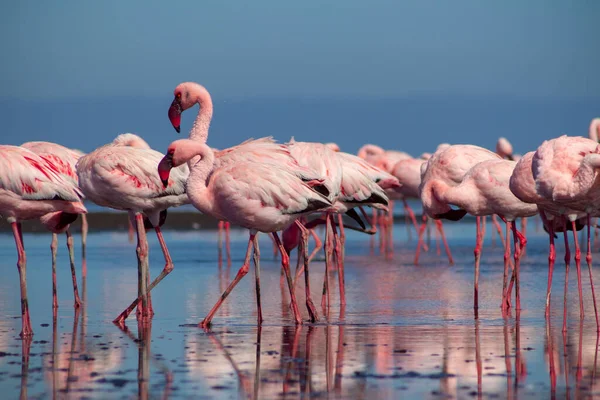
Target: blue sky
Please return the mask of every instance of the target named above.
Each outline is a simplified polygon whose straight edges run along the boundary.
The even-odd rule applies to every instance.
[[[600,2],[536,0],[520,1],[453,1],[413,0],[409,1],[311,0],[293,2],[277,0],[245,1],[100,1],[63,0],[56,2],[11,1],[0,4],[0,43],[3,55],[0,78],[0,97],[41,98],[110,96],[156,96],[168,94],[179,81],[192,80],[205,84],[212,92],[224,97],[281,96],[400,96],[421,93],[501,94],[519,96],[587,96],[600,94]]]
[[[232,146],[248,138],[272,135],[284,142],[294,135],[298,140],[339,142],[345,150],[354,152],[366,141],[416,154],[434,150],[439,142],[470,143],[492,148],[498,136],[507,136],[521,153],[534,149],[545,139],[563,134],[586,135],[589,120],[600,115],[600,1],[511,0],[501,1],[459,0],[394,0],[214,1],[95,1],[69,0],[38,2],[25,0],[0,3],[0,44],[3,57],[0,66],[0,115],[3,143],[19,144],[27,140],[50,140],[89,151],[124,132],[137,132],[159,151],[177,138],[165,115],[177,83],[190,80],[204,84],[212,94],[216,109],[209,142],[217,148]],[[188,111],[182,119],[182,133],[190,129],[194,114]]]

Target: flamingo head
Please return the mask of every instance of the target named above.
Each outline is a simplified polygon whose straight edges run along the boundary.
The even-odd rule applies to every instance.
[[[192,107],[196,104],[200,104],[200,108],[209,107],[212,116],[212,101],[208,92],[203,86],[193,82],[185,82],[179,84],[174,91],[174,99],[171,104],[168,114],[171,122],[176,131],[179,133],[180,131],[181,116],[182,112]]]
[[[166,154],[159,163],[158,170],[159,176],[164,187],[166,188],[168,185],[170,173],[171,170],[174,166],[173,160],[175,152],[175,145],[171,144]]]
[[[175,97],[169,109],[168,114],[170,120],[173,126],[177,133],[180,133],[180,129],[182,108],[181,101],[182,93],[176,89],[175,92]]]

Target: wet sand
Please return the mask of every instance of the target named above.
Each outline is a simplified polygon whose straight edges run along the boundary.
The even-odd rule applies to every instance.
[[[170,231],[165,234],[176,268],[153,292],[152,299],[156,314],[150,325],[139,327],[133,314],[123,331],[110,322],[137,294],[137,265],[134,246],[123,232],[89,232],[86,281],[82,281],[80,252],[77,248],[77,264],[84,305],[77,313],[73,308],[73,296],[64,238],[59,239],[58,274],[59,306],[57,318],[52,319],[50,235],[25,234],[30,312],[35,335],[31,341],[19,339],[20,308],[16,253],[12,236],[0,234],[0,392],[3,398],[298,398],[304,396],[342,398],[590,398],[600,395],[597,336],[586,266],[582,277],[586,318],[580,324],[575,269],[572,265],[569,282],[569,329],[562,333],[562,313],[564,272],[563,249],[557,245],[551,320],[543,318],[547,277],[547,238],[530,223],[528,251],[521,265],[522,312],[503,318],[499,307],[502,282],[503,252],[498,240],[494,246],[488,229],[481,265],[479,319],[473,317],[472,301],[474,225],[460,222],[446,228],[456,265],[449,267],[443,255],[437,256],[435,241],[417,268],[411,264],[416,240],[409,241],[404,226],[395,226],[395,252],[389,258],[370,248],[370,238],[350,231],[346,246],[346,307],[339,306],[336,273],[330,274],[331,304],[327,310],[318,306],[320,322],[295,327],[290,310],[288,288],[280,286],[280,264],[272,258],[270,239],[261,238],[261,275],[264,324],[257,329],[253,271],[245,277],[218,312],[208,333],[196,327],[238,270],[246,246],[247,232],[232,230],[232,265],[218,262],[216,231],[186,232]],[[311,282],[315,303],[319,304],[325,263],[317,261],[311,264]],[[164,265],[157,239],[149,234],[151,275],[156,276]],[[305,320],[304,287],[301,283],[296,291]],[[599,271],[594,267],[595,284],[600,286]]]

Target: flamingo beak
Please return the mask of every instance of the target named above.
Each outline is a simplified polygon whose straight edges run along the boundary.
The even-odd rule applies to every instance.
[[[158,166],[158,173],[164,188],[168,186],[170,171],[172,168],[172,162],[173,154],[171,153],[167,153],[160,162]]]
[[[175,97],[169,109],[168,114],[170,120],[175,130],[180,134],[180,126],[182,109],[179,97]]]

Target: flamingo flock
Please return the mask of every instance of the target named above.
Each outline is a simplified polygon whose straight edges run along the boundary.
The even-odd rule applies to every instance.
[[[310,263],[324,243],[325,271],[321,303],[324,309],[330,302],[329,271],[337,271],[341,305],[346,304],[344,266],[345,229],[354,229],[372,235],[379,232],[381,251],[393,251],[392,225],[394,201],[403,202],[408,228],[418,236],[414,263],[418,265],[420,252],[428,249],[423,236],[433,220],[436,236],[443,242],[450,266],[454,263],[441,220],[458,221],[468,214],[476,217],[473,305],[477,319],[480,263],[486,217],[490,215],[504,245],[504,268],[500,307],[504,314],[511,308],[513,286],[516,310],[520,310],[520,263],[526,248],[525,222],[519,231],[515,222],[539,214],[549,237],[548,285],[545,314],[549,316],[556,233],[563,233],[566,248],[565,305],[563,326],[566,330],[567,283],[571,257],[567,232],[573,231],[581,319],[584,318],[580,243],[576,232],[587,226],[586,258],[597,326],[600,330],[593,280],[590,234],[593,218],[600,216],[600,183],[596,182],[600,163],[600,118],[591,121],[588,138],[563,136],[548,140],[522,157],[514,153],[510,142],[500,137],[495,152],[473,145],[440,144],[433,154],[425,153],[416,159],[406,153],[367,144],[355,155],[342,152],[337,144],[303,142],[293,139],[283,145],[270,138],[250,139],[229,149],[217,150],[207,145],[214,104],[207,89],[192,81],[177,85],[168,115],[175,130],[180,133],[182,113],[198,104],[199,108],[188,138],[173,141],[164,153],[154,150],[140,137],[130,133],[117,136],[113,141],[87,154],[48,142],[31,142],[18,146],[0,145],[0,213],[11,225],[17,249],[21,292],[22,337],[33,335],[27,302],[26,257],[20,221],[37,218],[52,234],[53,310],[57,308],[56,269],[57,234],[65,232],[71,263],[75,308],[80,306],[73,254],[73,239],[69,229],[80,214],[85,219],[83,200],[128,213],[133,232],[137,233],[138,293],[114,322],[122,326],[134,308],[139,321],[153,318],[150,291],[175,268],[161,231],[169,208],[190,204],[203,213],[217,218],[228,234],[229,224],[248,229],[249,235],[244,261],[235,277],[198,326],[208,328],[222,304],[250,269],[251,257],[254,262],[258,325],[263,321],[260,292],[260,252],[257,239],[259,232],[270,234],[281,259],[282,272],[289,291],[294,323],[304,323],[296,297],[297,279],[304,273],[305,299],[310,323],[320,320],[310,286]],[[165,259],[165,267],[154,280],[150,278],[146,232],[153,228]],[[421,202],[423,211],[420,225],[408,200]],[[291,251],[298,248],[298,266],[294,275],[290,266]],[[314,228],[326,225],[323,243]],[[309,255],[309,239],[312,235],[317,245]],[[503,233],[496,216],[507,225]],[[371,217],[363,207],[372,207]],[[85,250],[85,232],[81,237]]]

